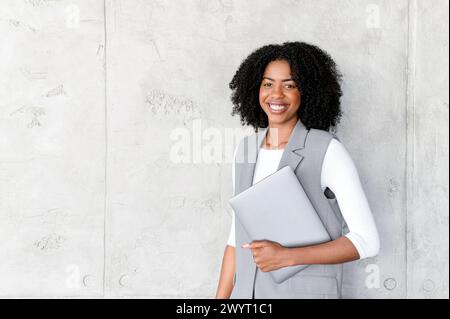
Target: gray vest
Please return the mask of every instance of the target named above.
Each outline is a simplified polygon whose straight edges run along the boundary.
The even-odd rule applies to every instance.
[[[270,275],[257,269],[252,257],[251,250],[241,248],[242,244],[252,242],[239,222],[235,218],[236,260],[236,268],[234,280],[234,286],[231,298],[235,299],[268,298],[341,298],[342,276],[343,264],[329,265],[311,265],[281,284],[277,284],[272,280]],[[313,129],[307,130],[301,121],[299,120],[292,132],[281,158],[278,169],[288,165],[292,168],[326,228],[330,236],[333,240],[343,235],[347,227],[340,211],[333,193],[329,189],[324,193],[321,186],[321,170],[324,157],[329,144],[334,136],[326,131]],[[247,137],[242,140],[236,153],[235,164],[235,195],[252,186],[254,171],[258,153],[267,131],[266,127],[257,133]]]

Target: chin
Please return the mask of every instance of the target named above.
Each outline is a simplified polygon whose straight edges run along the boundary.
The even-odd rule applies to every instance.
[[[286,116],[275,116],[271,115],[267,117],[269,118],[268,119],[269,123],[278,124],[282,124],[288,121],[290,118]]]

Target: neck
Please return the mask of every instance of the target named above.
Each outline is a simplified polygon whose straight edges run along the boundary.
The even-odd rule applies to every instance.
[[[269,122],[268,133],[268,140],[270,144],[275,146],[281,144],[279,143],[283,143],[286,144],[298,120],[298,117],[295,117],[284,123],[273,123]]]

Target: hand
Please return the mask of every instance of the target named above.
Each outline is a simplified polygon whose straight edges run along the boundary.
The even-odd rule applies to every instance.
[[[278,243],[266,240],[261,241],[253,241],[252,243],[243,245],[242,248],[247,248],[251,249],[254,261],[257,266],[261,271],[266,272],[278,269],[284,267],[288,266],[287,256],[288,248],[284,247]]]

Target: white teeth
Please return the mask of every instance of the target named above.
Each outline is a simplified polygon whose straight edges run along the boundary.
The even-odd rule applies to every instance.
[[[274,110],[277,111],[279,111],[287,108],[287,106],[283,105],[279,105],[269,104],[269,107]]]

